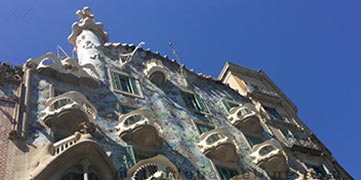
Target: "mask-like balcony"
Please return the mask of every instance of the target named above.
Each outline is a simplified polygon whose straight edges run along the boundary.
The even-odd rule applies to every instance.
[[[228,120],[236,127],[241,130],[249,132],[257,133],[258,134],[262,133],[263,129],[259,119],[257,111],[254,105],[247,103],[247,104],[240,106],[231,108],[230,111],[230,115],[228,116]]]
[[[203,133],[200,137],[200,141],[197,145],[201,148],[200,150],[204,155],[212,159],[216,159],[222,161],[230,162],[234,162],[238,160],[237,149],[234,139],[231,133],[225,128],[220,128],[218,129],[213,130]]]
[[[72,58],[68,57],[62,59],[58,59],[54,53],[48,53],[43,56],[39,58],[32,58],[27,61],[24,67],[25,68],[35,69],[37,71],[41,74],[51,77],[55,78],[61,81],[77,85],[81,84],[82,85],[92,88],[98,88],[99,84],[99,76],[93,65],[87,64],[80,66],[77,61]]]
[[[119,124],[116,128],[119,132],[119,136],[125,141],[130,144],[156,150],[161,148],[163,143],[162,139],[159,134],[162,133],[162,128],[160,124],[151,110],[145,109],[139,109],[129,113],[121,115],[119,118]]]
[[[127,170],[127,179],[136,180],[181,180],[181,178],[175,165],[164,156],[162,155],[157,155],[157,156],[147,159],[142,160]]]
[[[280,171],[278,172],[286,171],[288,167],[287,160],[287,158],[284,151],[283,151],[282,147],[277,141],[272,139],[273,140],[264,141],[266,142],[253,146],[253,151],[250,155],[251,158],[253,158],[253,162],[259,166],[267,171],[274,171],[272,172]]]
[[[158,86],[162,85],[167,79],[167,74],[161,61],[153,59],[146,63],[146,67],[144,71],[144,72],[151,82]]]
[[[103,179],[114,179],[116,169],[115,168],[109,156],[101,147],[93,137],[89,134],[83,134],[76,132],[74,134],[55,143],[49,143],[39,149],[39,151],[32,156],[31,159],[32,164],[28,167],[31,169],[30,174],[30,178],[26,179],[60,179],[59,175],[60,176],[68,171],[70,167],[77,164],[85,159],[97,170],[97,176]]]
[[[41,120],[45,125],[53,130],[55,134],[58,134],[63,136],[67,136],[74,133],[80,129],[79,124],[86,122],[94,122],[95,118],[96,118],[97,114],[96,108],[90,103],[84,95],[76,91],[70,91],[61,95],[51,98],[46,101],[45,108],[42,113],[43,115]]]

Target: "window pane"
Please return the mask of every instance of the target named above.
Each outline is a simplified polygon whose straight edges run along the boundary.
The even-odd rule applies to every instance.
[[[200,133],[201,134],[214,129],[215,128],[207,125],[200,124],[196,124],[197,127]]]
[[[139,93],[136,82],[134,78],[129,78],[130,89],[133,94],[135,94],[139,95]]]
[[[247,140],[251,146],[252,147],[263,142],[262,138],[261,137],[257,137],[245,134],[245,136]]]
[[[230,105],[227,100],[223,99],[222,98],[222,103],[225,109],[229,112],[232,107]]]
[[[112,73],[114,88],[121,91],[127,92],[138,95],[140,94],[139,92],[140,90],[138,89],[137,82],[134,78],[128,77],[115,72],[112,72]]]
[[[239,175],[237,170],[235,169],[233,169],[225,167],[216,166],[216,168],[222,180],[227,180],[235,176]]]
[[[203,101],[200,97],[199,95],[194,95],[194,96],[198,109],[199,110],[203,112],[207,112],[208,111],[206,106],[205,105]]]
[[[196,109],[196,104],[192,94],[186,93],[184,91],[183,96],[183,98],[187,107],[194,109]]]

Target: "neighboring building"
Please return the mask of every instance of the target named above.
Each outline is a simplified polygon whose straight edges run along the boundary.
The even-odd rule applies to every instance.
[[[87,7],[76,13],[80,21],[73,24],[71,34],[68,39],[73,44],[77,54],[77,60],[67,56],[60,57],[50,53],[38,58],[30,58],[22,68],[12,68],[7,64],[2,65],[0,71],[1,138],[0,165],[0,177],[19,180],[32,179],[86,180],[105,179],[175,179],[230,179],[237,180],[286,179],[353,179],[348,173],[339,166],[327,149],[298,118],[296,106],[281,92],[263,72],[256,72],[227,62],[218,80],[189,70],[176,62],[158,54],[132,45],[115,43],[108,43],[109,38],[101,23],[96,23],[91,10]]]

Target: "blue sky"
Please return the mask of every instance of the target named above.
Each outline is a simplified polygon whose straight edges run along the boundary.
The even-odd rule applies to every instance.
[[[266,0],[209,0],[205,1],[195,0],[172,1],[168,0],[144,0],[84,1],[78,0],[71,3],[64,1],[26,0],[28,1],[2,0],[0,4],[0,21],[2,25],[0,36],[0,61],[8,61],[14,64],[21,64],[31,57],[38,57],[49,51],[56,52],[56,45],[61,45],[69,54],[73,48],[66,40],[71,31],[71,24],[76,20],[75,11],[86,5],[91,7],[98,21],[103,22],[112,42],[132,43],[136,44],[141,41],[146,41],[145,47],[173,57],[167,43],[173,42],[181,61],[188,68],[216,77],[227,60],[237,64],[254,69],[263,69],[271,78],[295,103],[299,108],[299,116],[329,148],[340,163],[356,179],[361,179],[360,155],[361,143],[359,132],[360,128],[361,86],[361,2],[354,0],[343,1],[329,0],[305,0],[301,1],[287,0],[270,1]]]

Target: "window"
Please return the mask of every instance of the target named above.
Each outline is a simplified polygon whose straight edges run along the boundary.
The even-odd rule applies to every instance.
[[[126,114],[131,112],[135,110],[136,108],[131,107],[127,106],[122,106],[121,105],[120,110],[122,114]]]
[[[318,165],[310,164],[306,163],[306,165],[308,168],[312,168],[314,170],[314,174],[312,174],[310,175],[314,178],[317,178],[322,180],[326,180],[333,179],[332,176],[331,172],[329,170],[324,164]]]
[[[244,135],[248,142],[251,147],[252,147],[263,142],[263,139],[260,137],[250,135],[246,134],[244,134]]]
[[[225,99],[222,99],[222,102],[223,106],[227,111],[228,113],[231,109],[231,108],[240,106],[240,104],[238,104],[235,102],[229,101]]]
[[[133,125],[134,124],[139,121],[143,119],[143,116],[141,115],[134,115],[126,119],[125,124],[127,126]],[[121,105],[120,110],[122,114],[126,114],[131,112],[137,109],[138,108],[126,106],[122,106]]]
[[[208,131],[210,131],[214,129],[214,127],[208,125],[197,123],[195,123],[200,134],[202,134]]]
[[[238,171],[236,170],[238,169],[227,168],[229,167],[216,166],[216,168],[221,179],[222,180],[227,180],[235,176],[239,175]]]
[[[186,92],[182,92],[183,98],[187,107],[204,113],[208,113],[208,110],[202,99],[201,99],[199,95],[194,94]]]
[[[264,108],[272,120],[286,120],[286,117],[280,114],[275,108],[271,108],[271,107],[264,106]]]
[[[111,71],[111,75],[113,88],[116,92],[119,92],[128,95],[133,95],[142,97],[141,88],[140,90],[139,82],[135,79],[133,78],[117,72]]]

